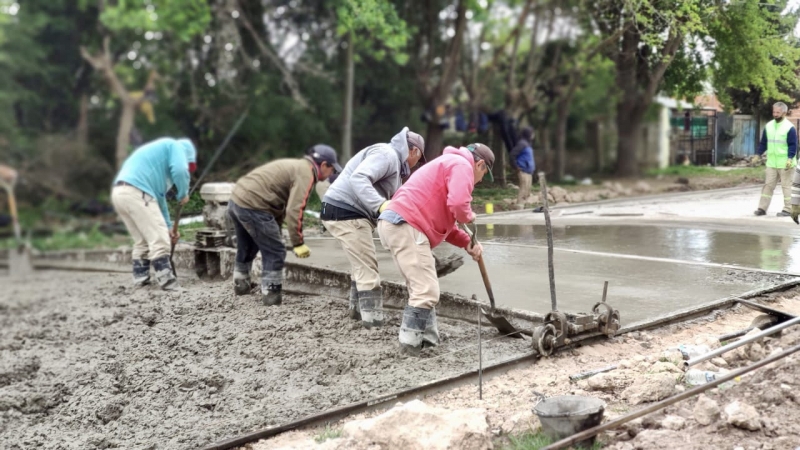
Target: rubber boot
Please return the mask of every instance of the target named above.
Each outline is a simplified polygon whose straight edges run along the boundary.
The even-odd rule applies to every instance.
[[[139,288],[144,286],[150,284],[150,260],[144,259],[133,260],[133,270],[134,288]]]
[[[153,260],[152,262],[156,277],[156,281],[157,281],[162,290],[173,290],[179,287],[175,276],[173,272],[169,259],[166,255]]]
[[[279,306],[282,302],[282,271],[266,271],[262,273],[262,303],[266,306]]]
[[[377,328],[382,326],[384,321],[383,302],[382,289],[379,287],[369,291],[358,291],[358,303],[362,325],[366,328]]]
[[[234,282],[234,289],[235,295],[246,295],[250,293],[252,289],[250,274],[251,264],[244,264],[236,263],[236,264],[233,276]]]
[[[403,313],[402,321],[399,333],[399,337],[401,352],[407,354],[414,356],[418,356],[422,348],[423,337],[430,315],[431,310],[406,306]]]
[[[423,335],[423,342],[422,344],[423,348],[432,347],[438,346],[440,341],[439,335],[438,324],[435,307],[430,310],[430,314]]]
[[[359,306],[359,302],[357,286],[355,281],[351,281],[350,295],[349,302],[349,317],[354,320],[361,321],[361,316]]]

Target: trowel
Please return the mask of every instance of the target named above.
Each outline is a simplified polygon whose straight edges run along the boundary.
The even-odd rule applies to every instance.
[[[482,256],[478,259],[478,263],[482,278],[491,305],[491,309],[487,311],[485,308],[481,307],[481,311],[486,318],[491,322],[499,332],[506,336],[517,338],[522,338],[521,332],[503,316],[497,314],[493,292],[486,267]],[[464,224],[464,229],[471,238],[472,245],[476,245],[477,241],[476,236],[477,232],[470,229],[468,225]]]

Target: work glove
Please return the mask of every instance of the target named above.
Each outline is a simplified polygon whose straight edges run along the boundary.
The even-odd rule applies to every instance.
[[[791,217],[793,221],[797,224],[800,224],[800,222],[798,218],[800,215],[800,205],[792,205],[791,213]]]
[[[790,169],[790,168],[794,167],[794,163],[793,159],[787,159],[786,165],[785,167],[786,169]]]
[[[390,204],[390,200],[387,200],[383,202],[379,208],[379,214],[383,213],[389,205]]]
[[[305,258],[309,257],[311,253],[310,249],[307,245],[303,244],[293,248],[293,251],[298,258]]]

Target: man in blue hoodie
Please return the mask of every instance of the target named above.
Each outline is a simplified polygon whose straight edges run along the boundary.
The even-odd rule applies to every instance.
[[[196,168],[196,149],[189,139],[162,138],[143,145],[133,152],[126,160],[114,181],[111,197],[113,205],[134,240],[134,246],[132,251],[134,286],[138,287],[149,284],[151,261],[155,271],[156,280],[162,289],[169,290],[177,288],[177,281],[173,273],[169,258],[171,242],[177,242],[179,235],[171,232],[172,224],[167,206],[166,195],[173,185],[177,188],[177,197],[182,205],[188,201],[190,175]]]
[[[410,171],[424,156],[425,143],[422,137],[405,127],[387,143],[374,144],[360,151],[350,159],[343,171],[331,185],[322,199],[321,218],[326,229],[342,244],[351,266],[351,284],[349,314],[352,319],[361,321],[365,328],[381,327],[383,323],[383,300],[375,246],[373,240],[373,230],[377,224],[377,218],[385,209],[394,193],[401,187],[404,178],[410,176]]]
[[[520,133],[520,139],[512,150],[510,157],[512,165],[518,170],[519,186],[517,204],[519,208],[524,208],[524,203],[531,194],[532,180],[532,175],[535,170],[535,164],[531,142],[533,137],[533,130],[529,127],[524,127]]]

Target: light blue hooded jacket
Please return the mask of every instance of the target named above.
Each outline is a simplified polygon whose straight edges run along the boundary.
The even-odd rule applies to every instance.
[[[124,181],[156,199],[168,228],[172,227],[166,200],[166,194],[174,184],[177,189],[177,198],[182,199],[188,195],[190,179],[189,163],[196,163],[196,149],[189,139],[162,138],[143,145],[134,151],[125,161],[114,182]]]

